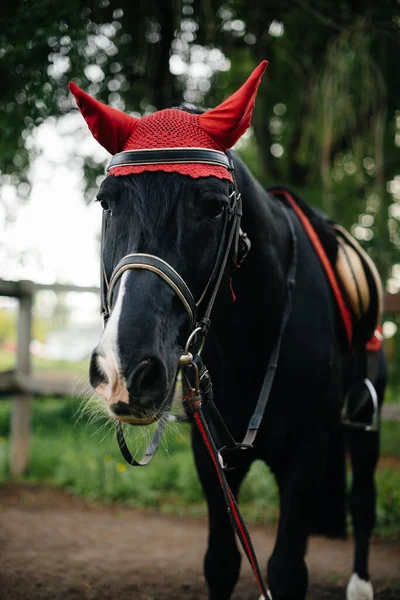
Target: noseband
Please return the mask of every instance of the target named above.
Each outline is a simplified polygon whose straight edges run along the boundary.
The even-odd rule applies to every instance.
[[[232,255],[233,264],[241,264],[250,248],[250,242],[245,234],[240,230],[240,221],[242,213],[241,197],[238,191],[235,178],[233,164],[225,153],[213,150],[200,148],[173,148],[165,149],[132,150],[119,153],[113,156],[107,168],[107,172],[116,167],[122,166],[185,163],[200,163],[220,166],[226,168],[233,178],[233,190],[229,197],[227,205],[224,209],[224,223],[219,247],[213,268],[207,283],[197,302],[186,283],[176,270],[164,260],[151,254],[137,253],[128,254],[121,259],[108,280],[102,263],[101,291],[102,313],[104,326],[109,318],[115,288],[122,275],[127,271],[135,269],[148,270],[159,276],[174,292],[184,307],[189,319],[189,327],[190,337],[195,329],[206,335],[210,324],[210,316],[229,256]],[[208,303],[201,319],[197,321],[199,305],[209,293]],[[102,244],[104,239],[106,224],[103,216],[102,233]]]
[[[125,255],[117,265],[113,273],[108,286],[107,299],[107,305],[111,307],[114,290],[117,283],[125,271],[136,269],[148,270],[156,274],[164,280],[171,288],[179,298],[188,314],[190,321],[190,328],[194,324],[196,313],[196,304],[189,288],[179,274],[165,261],[154,255],[139,253]]]

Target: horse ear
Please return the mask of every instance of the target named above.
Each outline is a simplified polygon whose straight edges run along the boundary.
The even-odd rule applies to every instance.
[[[132,133],[138,122],[137,119],[118,110],[108,106],[98,101],[83,91],[75,83],[69,82],[69,89],[75,97],[77,105],[89,128],[92,134],[95,138],[106,150],[112,154],[119,152],[124,148],[126,142]]]
[[[221,104],[215,108],[200,115],[200,120],[201,128],[215,141],[224,149],[228,149],[232,147],[250,125],[251,118],[255,103],[255,99],[262,76],[269,62],[264,60],[253,72],[242,87]]]

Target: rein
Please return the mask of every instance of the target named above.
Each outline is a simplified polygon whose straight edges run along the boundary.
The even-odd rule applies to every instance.
[[[173,149],[128,151],[117,154],[111,160],[107,171],[114,166],[182,162],[198,162],[223,166],[228,169],[232,176],[234,189],[229,198],[228,207],[224,209],[225,214],[222,236],[213,268],[205,288],[197,303],[181,276],[167,263],[158,257],[147,254],[130,254],[123,257],[108,280],[102,262],[101,295],[103,321],[105,325],[109,316],[115,288],[123,273],[131,269],[147,269],[158,275],[172,288],[187,312],[190,323],[190,332],[184,352],[179,361],[182,369],[185,393],[184,400],[187,411],[191,413],[216,471],[224,496],[231,522],[252,568],[263,599],[270,595],[263,581],[258,563],[250,537],[226,478],[225,472],[226,466],[222,455],[224,451],[253,448],[275,377],[283,334],[291,311],[291,294],[294,286],[297,262],[297,240],[289,212],[284,204],[283,211],[288,225],[292,243],[292,256],[286,280],[286,300],[279,328],[278,338],[271,354],[255,410],[251,418],[242,442],[235,441],[222,418],[214,402],[212,385],[209,373],[202,361],[200,354],[211,323],[210,317],[230,255],[235,266],[241,264],[250,248],[250,241],[240,228],[242,204],[235,177],[233,163],[224,153],[212,150],[192,148]],[[121,423],[117,422],[117,440],[124,459],[132,466],[145,466],[150,463],[157,449],[165,428],[167,420],[162,418],[141,460],[135,459],[127,447]],[[197,310],[208,294],[208,300],[202,318],[197,319]],[[210,430],[210,426],[217,432],[218,445]],[[103,216],[102,237],[103,242],[106,224]]]

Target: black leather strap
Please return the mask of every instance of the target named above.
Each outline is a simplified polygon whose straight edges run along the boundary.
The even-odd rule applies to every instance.
[[[106,170],[108,172],[113,168],[122,166],[141,165],[166,164],[181,163],[179,164],[198,163],[209,164],[224,167],[230,171],[230,163],[226,154],[217,150],[198,148],[188,148],[146,149],[124,151],[116,154],[112,157]]]
[[[269,360],[267,368],[255,410],[249,423],[247,431],[242,443],[243,446],[252,446],[257,435],[271,391],[278,365],[282,340],[291,313],[292,303],[292,294],[296,283],[297,263],[298,261],[297,238],[289,210],[283,204],[283,212],[287,222],[291,238],[292,248],[292,254],[290,266],[286,278],[286,302],[280,325],[278,337]]]
[[[150,270],[162,278],[173,290],[178,296],[184,305],[189,315],[192,327],[195,320],[197,308],[195,301],[189,289],[184,281],[178,273],[166,262],[158,257],[153,255],[136,253],[127,255],[118,263],[112,275],[109,283],[107,303],[109,308],[111,307],[113,292],[117,282],[125,271],[133,269],[137,269]]]
[[[121,422],[117,421],[116,427],[117,439],[121,453],[128,464],[132,466],[147,466],[153,458],[157,450],[165,428],[168,419],[161,419],[153,436],[143,455],[142,459],[140,460],[135,459],[129,450],[124,435]]]

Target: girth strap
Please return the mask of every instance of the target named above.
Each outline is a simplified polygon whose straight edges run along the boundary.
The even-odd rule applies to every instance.
[[[296,282],[297,258],[297,238],[289,211],[284,207],[283,211],[288,224],[289,229],[292,242],[292,256],[290,265],[286,280],[286,293],[285,306],[279,329],[279,334],[270,358],[261,389],[255,410],[248,426],[248,429],[242,443],[244,447],[253,444],[259,429],[265,410],[266,406],[272,387],[278,365],[278,362],[283,335],[289,318],[291,313],[292,301],[292,292]]]
[[[265,374],[255,409],[251,418],[245,435],[242,442],[237,442],[232,436],[211,396],[209,397],[203,395],[203,410],[210,423],[217,434],[220,445],[219,452],[241,449],[251,448],[255,440],[264,415],[266,406],[271,392],[277,369],[283,335],[289,318],[291,313],[292,301],[292,292],[296,282],[297,260],[297,238],[291,218],[290,213],[284,204],[282,206],[284,215],[288,225],[292,246],[292,252],[290,265],[286,278],[286,292],[285,305],[279,328],[278,336],[271,354]]]

